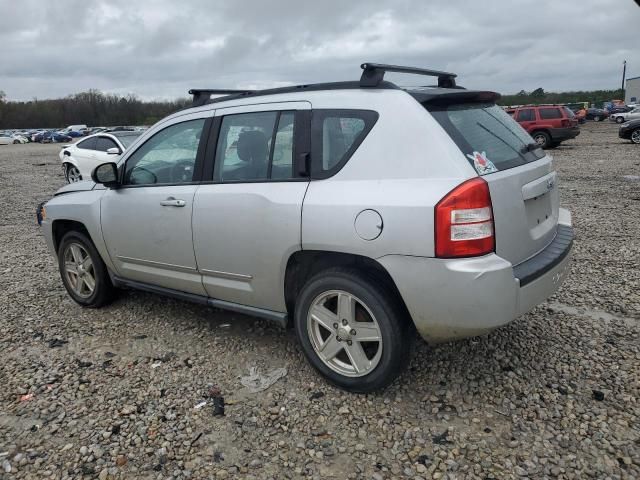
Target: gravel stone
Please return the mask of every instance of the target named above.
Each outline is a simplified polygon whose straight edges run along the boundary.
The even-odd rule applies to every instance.
[[[616,124],[587,122],[578,137],[551,151],[558,174],[562,206],[571,209],[576,235],[569,276],[557,294],[511,324],[482,337],[431,347],[417,341],[409,371],[381,393],[352,396],[325,383],[306,362],[294,335],[262,320],[135,291],[122,291],[114,304],[102,309],[83,309],[71,301],[62,286],[56,265],[35,222],[35,207],[64,184],[56,145],[0,145],[0,415],[0,476],[19,480],[35,478],[192,479],[227,478],[373,478],[512,479],[516,478],[611,479],[640,478],[640,189],[636,177],[640,172],[640,148],[618,138]],[[247,394],[238,380],[253,366],[264,372],[286,366],[289,373],[264,392]],[[194,410],[215,385],[225,400],[225,416],[214,417],[211,405]]]

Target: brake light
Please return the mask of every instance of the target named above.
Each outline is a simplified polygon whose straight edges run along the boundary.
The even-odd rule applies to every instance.
[[[561,126],[564,127],[570,127],[572,122],[568,119],[562,119],[561,122]]]
[[[493,252],[495,248],[494,225],[490,194],[488,184],[484,179],[477,177],[463,183],[447,194],[435,207],[435,246],[436,256],[440,258],[448,258],[478,256]]]

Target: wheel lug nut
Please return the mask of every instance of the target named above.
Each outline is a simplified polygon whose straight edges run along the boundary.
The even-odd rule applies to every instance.
[[[350,333],[353,337],[354,335],[355,337],[356,333],[355,329],[351,329]]]
[[[343,319],[342,322],[343,325],[347,325],[347,323],[348,323],[346,319]]]
[[[341,342],[342,340],[340,336],[337,336],[336,339],[338,342]]]
[[[351,346],[353,342],[350,340],[348,340],[347,343],[350,347]]]
[[[334,323],[333,326],[334,329],[337,329],[338,327],[338,323]]]

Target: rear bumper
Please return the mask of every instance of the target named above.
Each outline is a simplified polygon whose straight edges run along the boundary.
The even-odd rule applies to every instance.
[[[576,137],[580,134],[580,130],[578,126],[573,127],[551,129],[550,132],[553,141],[562,141],[572,139]]]
[[[562,209],[557,237],[547,248],[531,259],[515,267],[511,263],[495,254],[465,259],[441,259],[392,255],[378,259],[394,280],[421,336],[430,343],[437,343],[484,334],[496,328],[509,323],[546,299],[558,289],[567,275],[573,236],[570,213]]]

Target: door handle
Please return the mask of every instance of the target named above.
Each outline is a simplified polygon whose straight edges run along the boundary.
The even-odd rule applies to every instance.
[[[181,199],[176,199],[173,197],[168,197],[168,198],[160,202],[161,207],[162,206],[183,207],[186,205],[186,201],[185,201]]]

